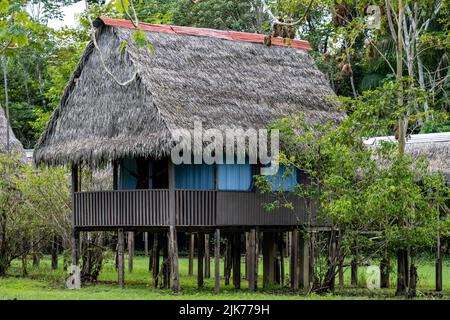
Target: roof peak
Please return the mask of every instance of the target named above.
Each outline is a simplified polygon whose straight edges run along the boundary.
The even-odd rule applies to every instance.
[[[233,41],[247,42],[264,44],[264,35],[260,34],[244,32],[229,31],[214,29],[191,27],[187,27],[168,25],[160,25],[140,22],[138,25],[138,29],[151,32],[171,33],[181,35],[207,37]],[[312,49],[308,41],[295,39],[288,39],[277,37],[272,39],[272,45],[277,46],[291,47],[308,51]],[[97,23],[101,21],[105,25],[115,27],[131,29],[137,29],[131,21],[122,19],[115,19],[103,16],[97,20]]]

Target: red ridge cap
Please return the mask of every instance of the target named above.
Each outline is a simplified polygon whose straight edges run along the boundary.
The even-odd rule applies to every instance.
[[[226,40],[259,43],[264,44],[264,40],[265,36],[261,34],[251,33],[246,32],[228,31],[204,28],[188,27],[152,24],[140,22],[138,25],[138,29],[145,31],[168,33],[174,33],[182,35],[199,36],[223,39]],[[291,47],[308,51],[312,49],[308,41],[295,39],[288,39],[277,37],[272,39],[272,45],[279,46]],[[109,26],[132,29],[137,29],[131,21],[122,19],[114,19],[103,16],[99,18],[105,25]]]

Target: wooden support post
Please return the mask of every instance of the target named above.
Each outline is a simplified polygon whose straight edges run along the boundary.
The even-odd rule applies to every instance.
[[[256,270],[257,265],[256,260],[257,260],[256,245],[257,238],[256,235],[256,230],[257,229],[253,228],[248,233],[248,251],[247,255],[248,263],[247,270],[248,274],[249,288],[250,291],[256,291],[257,287],[257,280],[256,282],[257,274],[257,268]]]
[[[436,260],[435,271],[436,273],[435,278],[436,276],[435,290],[438,292],[442,291],[443,286],[442,271],[442,250],[441,246],[440,235],[438,235],[437,240]]]
[[[263,232],[263,241],[262,245],[263,255],[263,286],[266,287],[276,282],[276,275],[275,271],[276,263],[276,240],[274,232]]]
[[[78,266],[79,260],[79,248],[80,232],[74,228],[72,230],[72,265],[77,266]]]
[[[310,263],[311,265],[310,239],[302,233],[299,233],[299,255],[300,267],[301,271],[299,279],[299,286],[303,289],[307,290],[310,289]]]
[[[285,284],[285,277],[284,258],[284,253],[285,255],[284,249],[285,251],[283,237],[284,233],[280,232],[282,233],[279,233],[278,238],[279,239],[278,243],[280,258],[280,273],[281,287],[284,288]]]
[[[170,224],[169,231],[169,248],[170,268],[172,280],[172,292],[178,292],[180,288],[179,279],[178,254],[178,247],[177,238],[176,223],[175,200],[175,177],[174,166],[169,157],[168,161],[169,199],[169,220]]]
[[[230,235],[228,234],[226,237],[225,260],[224,258],[224,271],[225,285],[229,285],[230,281],[232,266],[232,240]]]
[[[148,236],[148,232],[144,232],[143,234],[144,248],[144,252],[145,256],[149,256],[149,245],[148,240],[149,242]]]
[[[194,264],[194,260],[195,242],[195,235],[194,233],[190,233],[189,240],[189,270],[188,272],[189,276],[193,276]]]
[[[244,265],[245,263],[244,274],[244,278],[247,280],[249,280],[249,259],[250,259],[249,255],[250,251],[249,246],[249,232],[245,232],[245,258]]]
[[[197,241],[198,253],[197,274],[197,280],[198,286],[200,289],[203,285],[204,281],[204,270],[203,266],[204,252],[204,247],[205,243],[204,238],[204,234],[200,232],[198,233],[197,234]]]
[[[235,288],[236,289],[240,289],[241,275],[241,263],[240,236],[241,236],[239,232],[235,232],[233,235],[233,269],[233,284]]]
[[[75,227],[74,212],[74,203],[75,193],[79,191],[78,178],[78,166],[76,165],[72,165],[71,171],[72,185],[72,265],[76,266],[78,265],[79,255],[79,233],[76,229]]]
[[[159,264],[160,256],[160,251],[159,238],[158,233],[154,233],[153,237],[152,258],[152,270],[153,280],[152,282],[153,288],[157,288],[158,286]]]
[[[171,269],[170,262],[169,242],[170,240],[170,231],[167,233],[161,238],[162,242],[161,246],[162,248],[163,259],[161,264],[162,280],[163,281],[160,285],[160,288],[169,288],[170,286]]]
[[[219,293],[220,289],[220,229],[216,229],[215,232],[215,237],[214,258],[214,264],[215,270],[214,268],[215,284],[215,293]]]
[[[121,227],[118,230],[118,244],[117,248],[118,260],[118,283],[120,288],[124,288],[125,282],[124,284],[125,274],[124,253],[125,242],[124,237],[124,231]]]
[[[133,271],[133,267],[134,249],[134,232],[128,232],[128,269],[129,273],[132,273]]]
[[[204,236],[205,250],[205,278],[209,279],[211,270],[210,267],[210,238],[209,234],[205,234]]]
[[[298,239],[298,229],[296,229],[291,232],[290,255],[290,285],[292,290],[298,290],[299,288],[299,262]]]

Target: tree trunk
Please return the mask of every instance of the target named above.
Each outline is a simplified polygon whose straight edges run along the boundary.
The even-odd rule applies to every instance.
[[[22,270],[22,277],[24,277],[28,276],[27,263],[27,255],[25,254],[23,254],[21,258]]]
[[[58,239],[55,235],[52,240],[51,247],[51,269],[53,270],[57,270],[58,266]]]
[[[396,296],[405,296],[407,292],[407,288],[409,275],[408,268],[408,254],[406,250],[400,249],[402,250],[398,250],[397,255],[397,283]]]
[[[380,287],[383,288],[389,288],[390,276],[390,261],[388,257],[386,256],[382,258],[380,262]]]
[[[417,276],[417,269],[414,263],[412,262],[411,261],[409,272],[409,281],[408,298],[410,298],[411,299],[416,297]]]

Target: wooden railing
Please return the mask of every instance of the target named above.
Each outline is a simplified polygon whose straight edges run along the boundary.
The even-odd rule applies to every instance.
[[[285,195],[294,204],[294,210],[283,208],[279,208],[269,212],[264,208],[264,204],[269,203],[275,200],[274,195],[251,192],[226,192],[210,190],[175,190],[175,209],[177,226],[290,226],[304,223],[306,218],[304,202],[290,194]],[[74,203],[73,222],[75,227],[86,228],[145,227],[169,227],[169,189],[151,189],[145,190],[79,192],[74,194]]]

